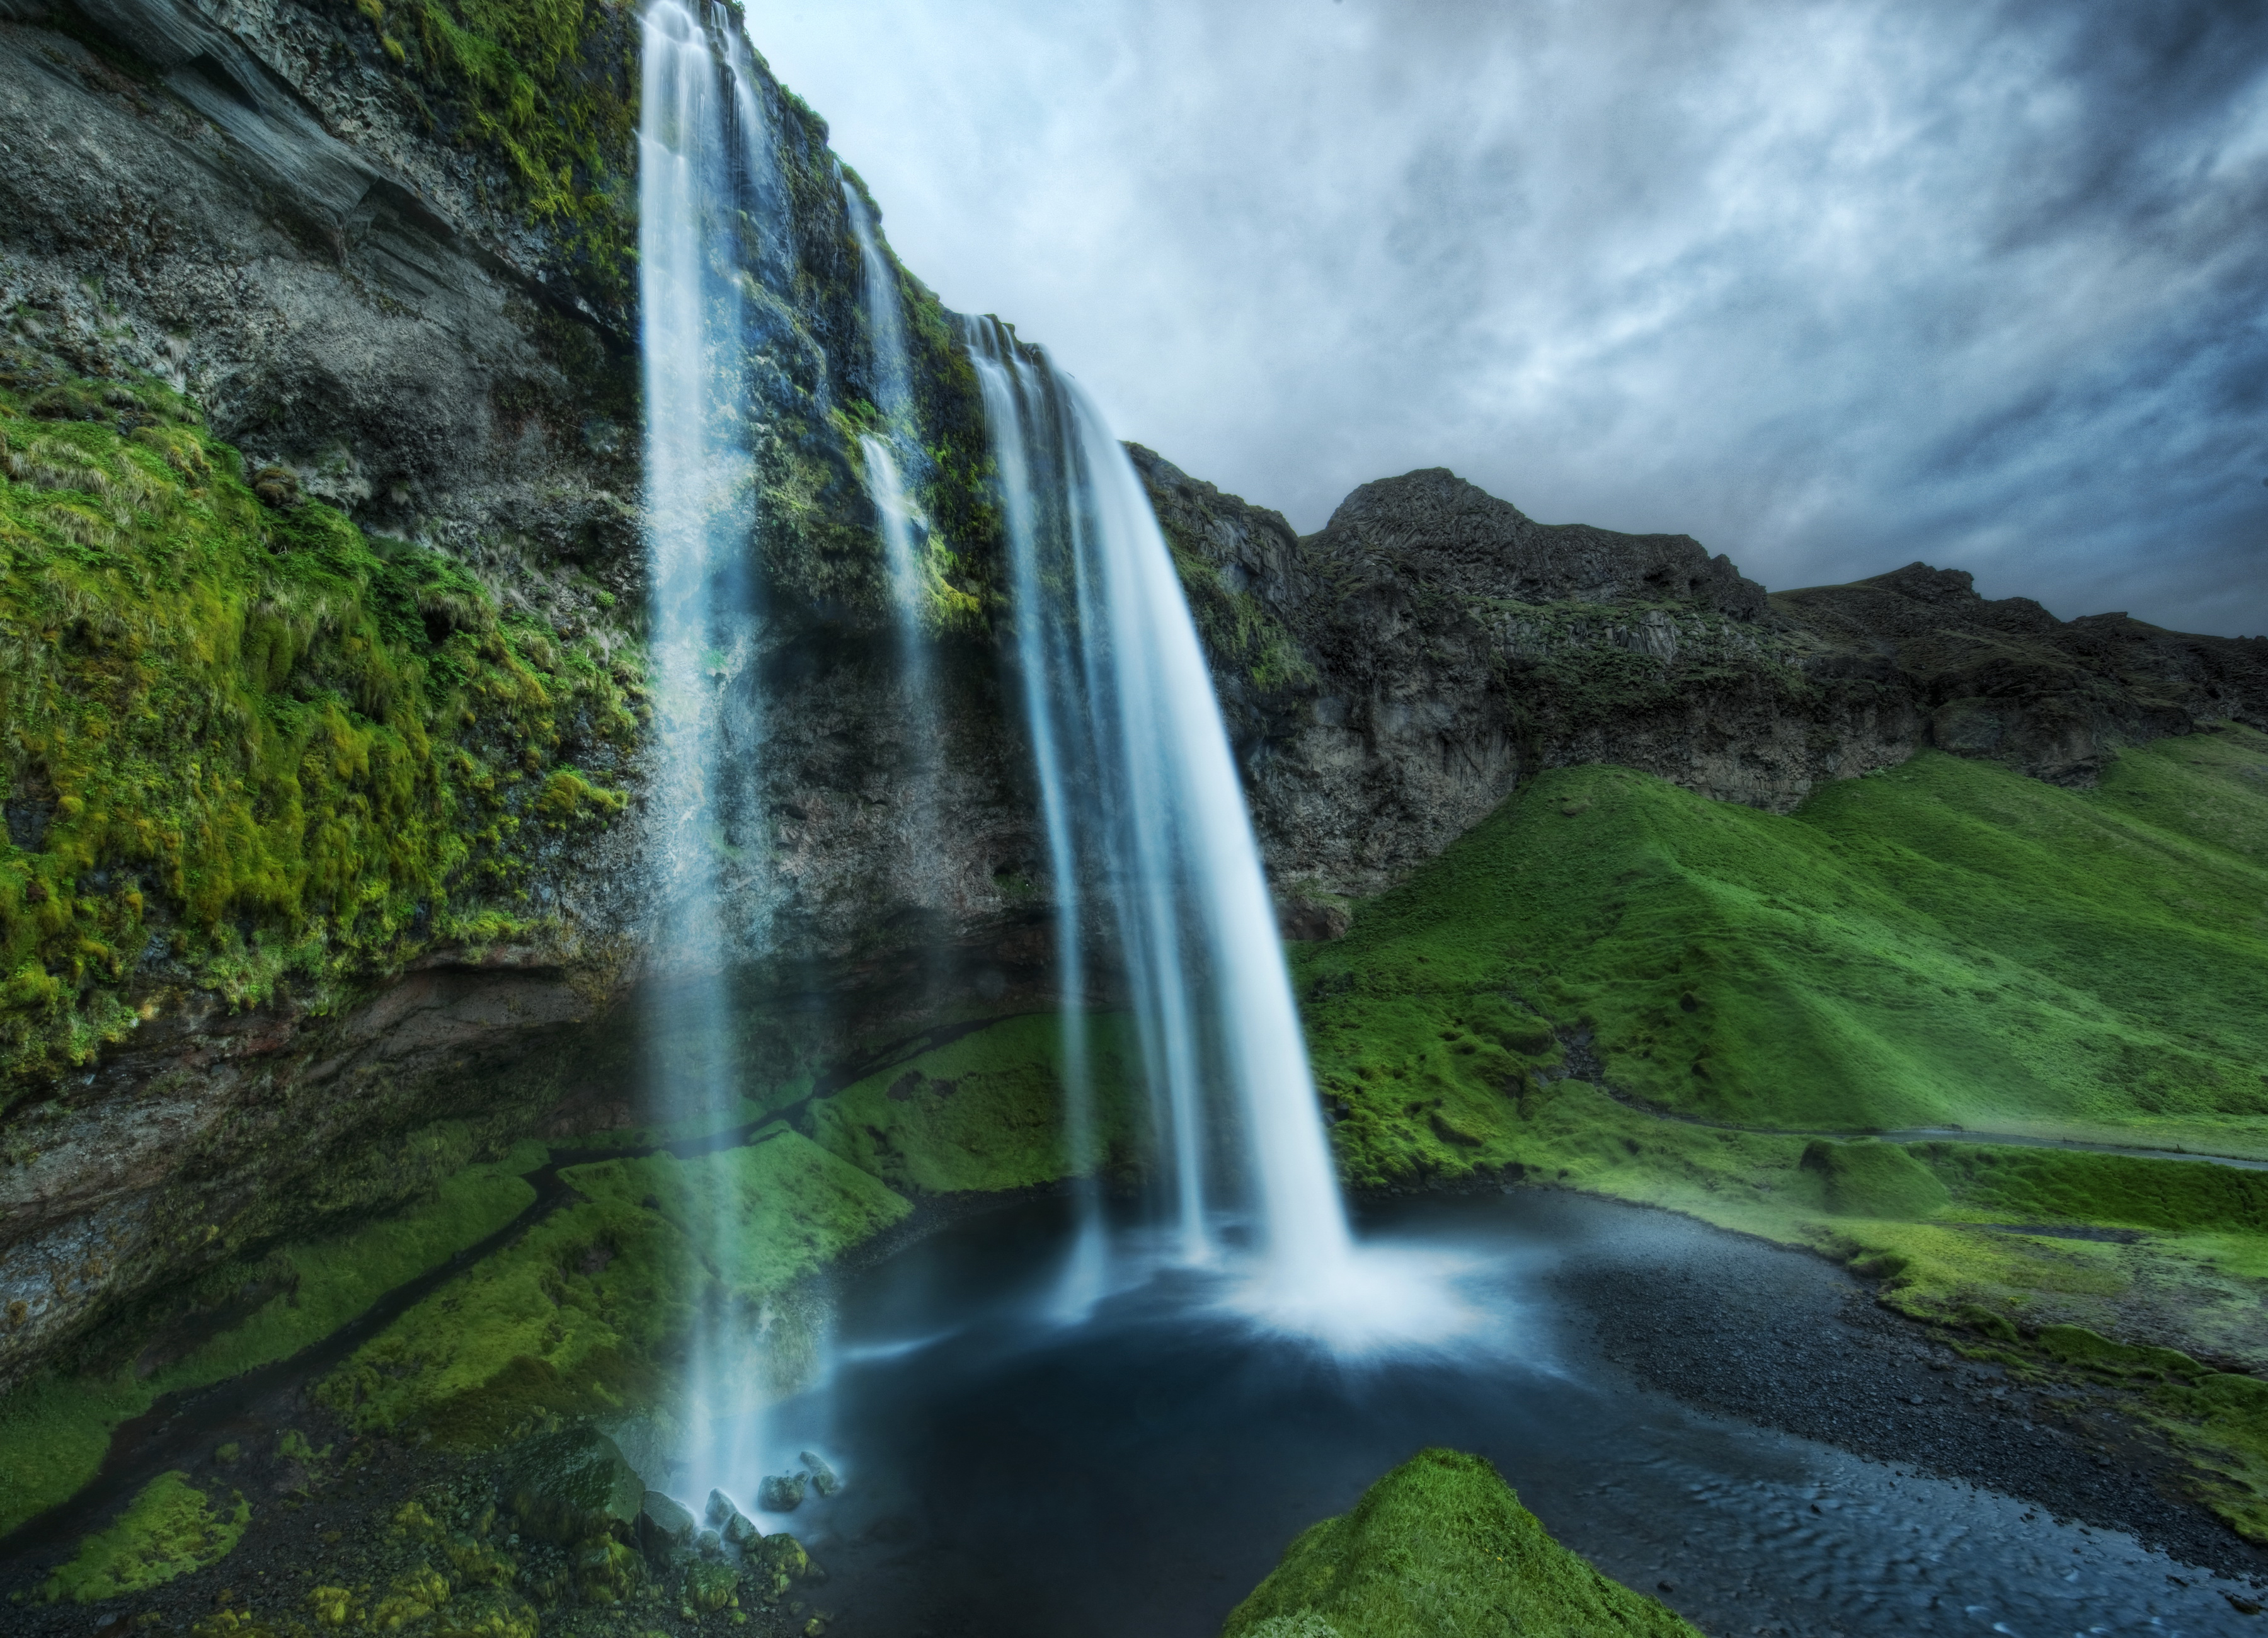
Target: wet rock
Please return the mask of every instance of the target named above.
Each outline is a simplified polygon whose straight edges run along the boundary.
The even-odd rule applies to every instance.
[[[711,1490],[705,1511],[705,1516],[722,1543],[742,1548],[762,1538],[761,1530],[740,1511],[735,1503],[720,1491]]]
[[[685,1603],[696,1611],[708,1612],[721,1610],[733,1602],[740,1584],[740,1572],[723,1561],[696,1563],[687,1573],[684,1586]]]
[[[644,1494],[637,1522],[637,1532],[641,1547],[650,1557],[665,1563],[691,1553],[699,1527],[691,1512],[662,1493],[647,1490]]]
[[[790,1533],[781,1532],[762,1538],[748,1552],[749,1563],[764,1577],[770,1577],[776,1590],[783,1593],[791,1583],[823,1582],[826,1578],[825,1572],[809,1555],[800,1542]]]
[[[520,1534],[566,1546],[611,1534],[618,1525],[627,1531],[635,1527],[647,1494],[640,1479],[612,1441],[591,1428],[572,1428],[532,1440],[513,1455],[505,1470],[503,1489],[507,1506],[519,1516]]]
[[[586,1600],[600,1603],[616,1602],[631,1595],[643,1579],[644,1563],[635,1550],[607,1535],[585,1541],[576,1552],[577,1587]]]
[[[758,1498],[760,1509],[768,1512],[785,1512],[794,1510],[803,1501],[808,1483],[806,1474],[798,1473],[767,1476],[761,1483]]]
[[[843,1488],[841,1478],[823,1457],[810,1450],[799,1452],[799,1457],[809,1476],[812,1489],[822,1499],[835,1496]]]

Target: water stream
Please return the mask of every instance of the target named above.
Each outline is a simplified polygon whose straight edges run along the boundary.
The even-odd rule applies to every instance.
[[[747,373],[748,274],[736,261],[744,203],[761,207],[776,168],[744,42],[677,0],[654,0],[644,13],[640,158],[640,283],[651,629],[657,759],[646,810],[653,908],[653,991],[666,1009],[651,1030],[649,1074],[666,1123],[699,1123],[733,1107],[736,1099],[726,964],[762,950],[763,893],[748,883],[764,853],[765,820],[756,786],[764,723],[755,663],[762,614],[751,551],[757,481],[742,410],[752,400]],[[701,1307],[689,1353],[685,1447],[694,1485],[748,1488],[761,1425],[751,1343],[730,1312]],[[730,1219],[720,1214],[703,1237],[710,1266],[729,1264]],[[708,1192],[722,1214],[726,1191]]]
[[[1017,646],[1055,881],[1065,997],[1079,996],[1082,901],[1095,892],[1125,973],[1152,1108],[1166,1221],[1187,1265],[1220,1266],[1234,1243],[1248,1243],[1255,1272],[1243,1297],[1298,1328],[1328,1328],[1350,1318],[1344,1300],[1360,1285],[1253,830],[1177,568],[1131,463],[1085,393],[994,319],[964,331],[983,381],[1009,526]],[[1084,1114],[1074,1120],[1075,1151],[1090,1128]]]

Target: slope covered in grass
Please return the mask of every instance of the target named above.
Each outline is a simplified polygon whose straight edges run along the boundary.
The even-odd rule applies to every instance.
[[[583,1196],[427,1297],[363,1346],[320,1386],[316,1396],[360,1428],[412,1429],[472,1448],[507,1442],[555,1413],[607,1414],[659,1400],[699,1302],[736,1306],[758,1318],[764,1352],[747,1367],[791,1383],[814,1340],[784,1296],[796,1281],[905,1216],[911,1206],[875,1178],[777,1126],[749,1144],[682,1161],[668,1154],[573,1166],[559,1174]],[[704,1261],[704,1247],[729,1247],[730,1261]]]
[[[1790,817],[1710,801],[1648,776],[1604,766],[1559,771],[1538,779],[1403,885],[1361,909],[1346,939],[1306,950],[1298,965],[1324,1082],[1352,1117],[1340,1130],[1351,1171],[1363,1182],[1457,1162],[1459,1113],[1484,1088],[1501,1102],[1532,1059],[1558,1062],[1552,1036],[1587,1029],[1607,1082],[1640,1102],[1681,1114],[1757,1128],[1865,1130],[1955,1124],[1982,1130],[2124,1134],[2136,1142],[2207,1142],[2249,1153],[2268,1134],[2268,737],[2236,728],[2125,752],[2095,792],[2077,793],[1940,753],[1825,790]],[[1438,1105],[1435,1141],[1409,1145],[1413,1112]]]
[[[910,1195],[1028,1187],[1099,1167],[1122,1171],[1134,1164],[1130,1142],[1135,1120],[1128,1089],[1140,1083],[1129,1021],[1117,1014],[1087,1018],[1085,1074],[1095,1107],[1087,1157],[1072,1158],[1066,1121],[1067,1084],[1062,1022],[1052,1013],[1002,1019],[887,1068],[813,1103],[810,1132],[821,1146]]]
[[[1541,778],[1403,885],[1359,909],[1347,938],[1295,956],[1314,1061],[1344,1170],[1359,1186],[1501,1169],[1663,1206],[1836,1257],[1910,1315],[1951,1326],[2023,1369],[2148,1377],[2138,1413],[2161,1424],[2201,1467],[2200,1494],[2256,1540],[2268,1531],[2268,1174],[2180,1158],[1942,1139],[1889,1143],[1858,1133],[1926,1125],[2257,1154],[2268,1140],[2268,737],[2235,727],[2125,751],[2094,792],[2074,792],[1940,754],[1826,790],[1787,817],[1710,802],[1645,775],[1598,766]]]
[[[1222,1638],[1477,1638],[1514,1633],[1543,1638],[1601,1638],[1606,1634],[1645,1634],[1651,1638],[1692,1638],[1695,1630],[1663,1605],[1605,1577],[1551,1538],[1486,1460],[1443,1448],[1424,1450],[1374,1483],[1347,1515],[1315,1524],[1293,1541],[1277,1568],[1227,1618]]]
[[[95,1475],[117,1425],[147,1410],[162,1394],[202,1387],[295,1354],[364,1312],[387,1291],[418,1277],[504,1227],[536,1198],[524,1175],[546,1159],[541,1146],[523,1142],[504,1160],[469,1166],[399,1211],[332,1237],[285,1246],[256,1263],[228,1265],[202,1283],[220,1291],[232,1286],[272,1292],[239,1322],[212,1334],[172,1361],[144,1360],[77,1376],[63,1374],[35,1379],[11,1394],[0,1409],[0,1533],[63,1500]]]

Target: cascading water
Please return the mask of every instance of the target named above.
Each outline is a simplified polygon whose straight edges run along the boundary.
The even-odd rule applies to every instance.
[[[1250,1214],[1262,1273],[1255,1296],[1277,1313],[1328,1305],[1347,1284],[1354,1255],[1252,828],[1200,647],[1168,548],[1130,463],[1084,393],[991,320],[967,330],[987,401],[1009,528],[1018,644],[1056,887],[1067,1017],[1079,1005],[1079,881],[1099,878],[1126,969],[1179,1251],[1193,1264],[1219,1261],[1220,1207]],[[1076,1146],[1092,1124],[1082,1111],[1071,1119]]]
[[[737,1101],[726,967],[762,950],[764,882],[750,878],[766,851],[756,778],[764,725],[755,663],[762,612],[750,567],[757,477],[742,410],[752,400],[747,370],[747,271],[732,259],[743,241],[732,228],[777,179],[744,47],[706,12],[675,0],[652,0],[643,17],[639,252],[651,631],[658,757],[647,806],[657,919],[651,1071],[666,1123],[694,1133],[728,1118]],[[688,1353],[683,1454],[694,1497],[714,1487],[743,1494],[756,1472],[761,1367],[752,1328],[725,1303],[700,1305]],[[688,1186],[696,1255],[721,1286],[735,1262],[731,1189]]]
[[[880,429],[862,434],[859,440],[865,484],[880,521],[897,635],[901,675],[915,756],[915,801],[910,849],[914,894],[934,902],[942,896],[937,876],[939,727],[923,617],[926,575],[918,553],[923,526],[907,487],[906,476],[923,458],[914,424],[910,370],[905,341],[902,296],[894,269],[880,247],[871,207],[861,191],[845,176],[839,187],[860,257],[863,310],[866,320],[873,405],[880,417]]]

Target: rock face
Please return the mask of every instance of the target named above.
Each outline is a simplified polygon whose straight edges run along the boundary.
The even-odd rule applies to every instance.
[[[1847,586],[1797,590],[1774,596],[1774,609],[1814,646],[1811,672],[1886,675],[1908,690],[1925,721],[1926,742],[1956,754],[1989,756],[2058,784],[2089,784],[2115,748],[2188,731],[2196,720],[2230,718],[2258,727],[2268,707],[2268,639],[2213,638],[2167,631],[2115,612],[2062,622],[2029,597],[1987,601],[1975,592],[1970,574],[1918,564]]]
[[[2169,633],[2116,614],[2063,623],[2028,599],[1986,602],[1965,573],[1916,565],[1854,585],[1771,594],[1688,538],[1543,525],[1440,469],[1364,485],[1312,536],[1138,448],[1137,464],[1183,565],[1290,933],[1324,937],[1344,924],[1342,899],[1375,893],[1445,846],[1536,770],[1598,761],[1636,766],[1712,797],[1786,812],[1820,782],[1902,761],[1922,745],[1997,758],[2041,778],[2084,784],[2116,746],[2186,731],[2199,718],[2268,721],[2268,642]]]
[[[1306,549],[1322,564],[1390,566],[1398,575],[1453,594],[1523,604],[1685,601],[1742,619],[1754,619],[1764,609],[1764,589],[1743,578],[1723,554],[1712,558],[1697,542],[1684,535],[1626,535],[1580,525],[1540,526],[1518,510],[1443,469],[1430,469],[1365,484],[1350,494]]]
[[[452,629],[614,675],[622,742],[600,748],[552,678],[524,696],[559,739],[502,737],[463,764],[446,745],[425,776],[476,807],[512,883],[463,870],[353,971],[334,961],[340,929],[323,911],[232,902],[214,913],[215,939],[300,952],[249,985],[182,927],[178,886],[141,862],[100,860],[76,885],[148,902],[147,931],[110,969],[67,973],[95,1022],[76,1034],[49,1025],[46,1066],[8,1075],[0,1116],[0,1388],[104,1317],[264,1245],[387,1208],[515,1129],[556,1136],[638,1120],[646,1073],[635,1035],[671,1000],[644,992],[642,552],[634,268],[636,8],[490,9],[440,27],[421,0],[384,9],[293,0],[0,0],[0,395],[11,432],[56,417],[100,427],[114,452],[144,429],[126,386],[155,378],[185,395],[211,449],[276,517],[335,506],[373,554],[444,559],[465,578],[416,609],[392,669],[426,681],[426,731],[485,711],[490,678],[450,696]],[[876,522],[831,416],[873,395],[853,243],[824,126],[755,69],[781,178],[756,357],[769,622],[760,660],[775,708],[753,808],[769,816],[772,867],[739,921],[767,930],[777,965],[743,977],[752,1066],[784,1074],[910,1027],[939,987],[1014,1006],[1048,964],[1025,932],[1046,921],[1030,885],[1040,849],[989,637],[992,542],[973,477],[987,457],[975,380],[932,295],[902,273],[930,470],[909,476],[918,505],[961,549],[953,589],[980,613],[939,632],[940,757],[924,743],[897,674]],[[52,850],[58,801],[21,716],[16,662],[0,662],[9,867]],[[254,754],[222,721],[182,721],[180,760],[249,784]],[[628,804],[612,825],[556,826],[545,791]],[[306,666],[269,691],[292,710],[338,690]],[[320,604],[275,547],[270,590],[293,609]],[[223,631],[248,630],[263,611],[257,594],[214,616]],[[938,813],[917,819],[918,771],[936,759]],[[88,691],[110,686],[102,659],[66,681]]]

